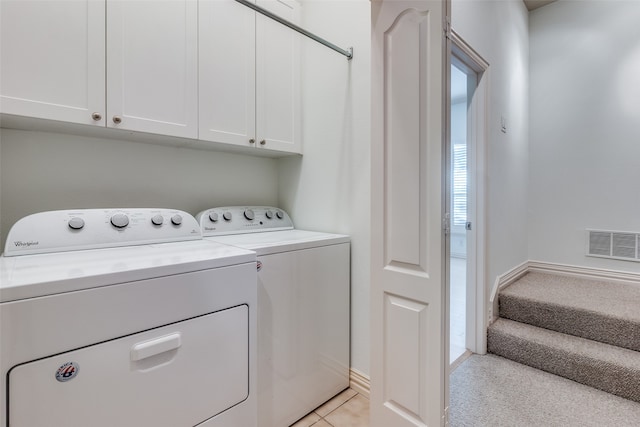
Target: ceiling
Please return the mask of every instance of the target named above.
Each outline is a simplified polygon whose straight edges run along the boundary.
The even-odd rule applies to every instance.
[[[523,0],[528,10],[531,11],[538,8],[553,2],[557,0]]]

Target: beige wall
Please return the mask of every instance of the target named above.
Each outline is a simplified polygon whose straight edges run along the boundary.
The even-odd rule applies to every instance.
[[[241,155],[119,140],[20,130],[0,129],[0,208],[2,249],[10,226],[22,217],[35,212],[60,209],[110,207],[164,207],[181,209],[194,214],[208,207],[239,204],[274,205],[278,203],[277,174],[277,160]]]
[[[640,70],[640,1],[593,1],[579,2],[561,0],[530,13],[531,126],[530,141],[530,188],[529,255],[531,259],[564,264],[627,271],[640,272],[640,263],[586,257],[587,229],[640,232],[640,192],[637,187],[640,182],[640,86],[639,82]]]
[[[313,0],[304,2],[303,15],[303,26],[343,48],[354,47],[354,59],[348,62],[345,57],[310,40],[303,42],[303,126],[304,156],[300,158],[286,158],[280,160],[279,188],[281,205],[289,212],[298,228],[344,233],[352,236],[351,267],[351,364],[354,369],[368,375],[369,371],[370,203],[370,4],[368,0]]]

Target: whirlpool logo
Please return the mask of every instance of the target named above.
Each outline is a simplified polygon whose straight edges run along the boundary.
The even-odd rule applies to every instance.
[[[20,241],[15,241],[14,244],[17,247],[23,247],[27,248],[32,246],[36,246],[40,244],[39,243],[38,241],[26,241],[28,242]]]
[[[55,375],[56,380],[60,382],[65,382],[70,380],[76,377],[79,371],[79,365],[75,362],[67,362],[58,368]]]

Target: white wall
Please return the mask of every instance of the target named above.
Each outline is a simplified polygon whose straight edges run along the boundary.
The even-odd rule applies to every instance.
[[[368,375],[369,371],[370,203],[370,4],[368,0],[312,0],[303,2],[303,26],[343,48],[354,46],[354,59],[349,61],[343,56],[310,40],[305,40],[302,47],[303,65],[303,157],[281,159],[279,181],[280,205],[289,212],[297,228],[344,233],[352,236],[351,269],[351,364],[354,369]]]
[[[9,129],[0,129],[0,192],[2,249],[8,231],[12,224],[22,217],[35,212],[58,209],[112,207],[164,207],[181,209],[194,214],[208,207],[237,204],[276,205],[278,200],[277,179],[277,160],[186,148],[182,148],[118,140]]]
[[[567,1],[561,0],[530,13],[531,132],[530,137],[530,202],[529,251],[531,259],[564,264],[640,272],[639,263],[585,257],[587,228],[640,232],[640,24],[640,1]]]
[[[489,77],[486,182],[486,280],[487,296],[496,277],[528,259],[527,232],[528,128],[528,12],[521,0],[480,1],[476,0],[452,0],[452,28],[489,63]],[[507,134],[500,131],[500,117],[505,116],[507,123]]]

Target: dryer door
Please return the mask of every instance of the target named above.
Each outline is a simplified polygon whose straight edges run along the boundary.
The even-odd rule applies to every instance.
[[[54,426],[77,427],[149,426],[190,427],[206,420],[247,398],[249,379],[249,310],[245,304],[207,315],[17,366],[9,373],[9,424],[14,427]]]

